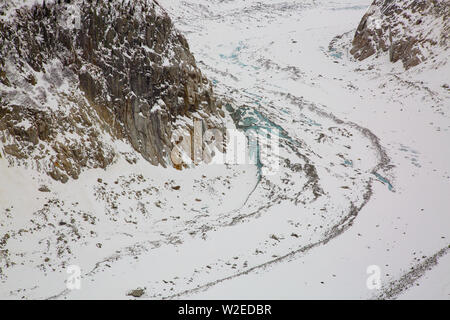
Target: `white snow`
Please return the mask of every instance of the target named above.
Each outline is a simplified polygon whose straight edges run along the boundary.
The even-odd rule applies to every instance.
[[[0,237],[7,232],[12,234],[7,243],[8,256],[0,249],[0,266],[4,273],[0,279],[0,298],[108,298],[127,299],[126,291],[145,286],[145,298],[246,298],[255,299],[340,298],[367,299],[376,297],[413,267],[449,244],[450,232],[450,149],[449,92],[442,86],[449,83],[449,65],[425,64],[405,72],[400,64],[391,64],[385,56],[356,63],[348,53],[353,32],[372,0],[300,1],[251,1],[159,0],[185,36],[202,72],[215,83],[215,92],[241,106],[249,106],[246,117],[257,119],[256,110],[266,117],[265,121],[282,127],[294,143],[302,144],[301,152],[316,168],[323,194],[315,201],[313,189],[303,171],[295,172],[282,165],[275,175],[259,177],[257,166],[250,164],[223,164],[224,154],[217,152],[212,164],[181,170],[151,166],[120,139],[112,143],[119,155],[116,162],[105,170],[93,169],[84,171],[78,180],[60,184],[30,168],[10,167],[4,158],[0,158]],[[438,264],[395,298],[429,298],[448,299],[450,294],[449,254],[439,259]],[[81,290],[66,290],[67,266],[71,264],[78,265],[82,270]],[[381,270],[382,290],[368,290],[366,268],[376,264]],[[285,138],[279,156],[305,168],[306,160],[294,152]],[[363,206],[354,220],[346,215],[351,208]],[[176,124],[193,123],[191,118],[178,116]],[[381,150],[364,129],[369,130],[379,138]],[[370,184],[373,194],[365,205],[364,196]],[[391,160],[387,166],[382,166],[383,150]],[[164,106],[162,99],[150,110],[155,111]],[[36,191],[43,185],[49,186],[50,193]],[[439,53],[444,62],[448,56],[448,50]],[[330,43],[338,34],[342,36],[330,47]],[[327,239],[337,229],[344,230]],[[230,129],[235,128],[227,114]],[[138,159],[130,165],[129,157]]]

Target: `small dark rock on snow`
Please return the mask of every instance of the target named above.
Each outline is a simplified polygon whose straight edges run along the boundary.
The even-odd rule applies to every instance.
[[[132,290],[127,293],[127,296],[132,296],[136,298],[138,298],[142,296],[145,292],[145,289],[139,288]]]

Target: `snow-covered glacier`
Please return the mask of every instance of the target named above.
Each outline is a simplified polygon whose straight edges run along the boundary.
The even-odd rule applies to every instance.
[[[133,114],[132,126],[126,118],[118,126],[131,134],[130,141],[103,126],[112,126],[99,111],[87,121],[98,122],[97,146],[113,153],[105,166],[81,166],[76,178],[61,182],[44,172],[27,157],[11,160],[12,145],[15,135],[0,133],[0,297],[11,299],[128,299],[216,299],[373,299],[450,298],[450,213],[450,148],[448,40],[435,30],[447,30],[445,20],[423,18],[424,34],[432,40],[419,43],[428,52],[425,58],[417,52],[412,66],[405,68],[401,58],[393,62],[391,49],[374,42],[374,37],[393,44],[403,31],[385,36],[379,1],[361,0],[312,1],[200,0],[138,0],[143,3],[157,3],[157,17],[168,15],[177,31],[168,37],[169,50],[156,52],[148,43],[133,43],[163,65],[162,77],[178,64],[187,70],[186,83],[175,81],[155,90],[162,98],[148,110],[141,106]],[[198,127],[204,138],[216,127],[224,139],[201,148],[205,156],[193,165],[185,154],[179,158],[186,163],[179,168],[165,151],[150,151],[160,138],[163,150],[175,145],[189,154]],[[36,94],[60,97],[69,92],[82,100],[87,91],[67,89],[78,81],[59,86],[40,73],[37,81],[44,89]],[[165,89],[180,85],[180,111],[169,106]],[[55,140],[84,142],[77,133],[60,128]],[[405,25],[422,14],[413,8],[394,22]],[[20,91],[3,81],[0,97],[21,96]],[[124,50],[129,40],[115,41],[112,50]],[[368,37],[360,41],[354,33],[357,28]],[[134,61],[140,50],[124,51]],[[427,21],[433,21],[435,33],[429,35]],[[146,147],[141,147],[154,132],[157,137]],[[14,13],[15,7],[3,14],[6,21]],[[134,100],[135,84],[126,99]],[[32,127],[26,120],[15,127]],[[94,11],[92,23],[102,14]],[[161,120],[167,110],[170,120]],[[170,138],[165,125],[172,127]],[[125,8],[132,10],[133,0]]]

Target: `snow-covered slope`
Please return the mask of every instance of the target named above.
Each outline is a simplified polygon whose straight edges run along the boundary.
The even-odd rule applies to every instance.
[[[224,104],[226,125],[230,129],[239,129],[236,139],[247,145],[246,153],[257,153],[253,162],[224,161],[218,151],[212,163],[182,170],[153,166],[125,140],[115,139],[110,144],[120,155],[104,170],[99,168],[80,171],[78,179],[63,184],[32,168],[12,166],[5,158],[0,159],[0,229],[1,277],[0,296],[6,298],[128,298],[131,290],[142,288],[132,294],[145,298],[370,298],[425,297],[449,298],[448,252],[450,223],[450,182],[449,151],[443,147],[450,138],[448,78],[448,64],[404,71],[403,66],[372,56],[359,63],[350,53],[355,28],[371,3],[367,0],[339,1],[158,0],[187,40],[200,68],[213,85],[215,93]],[[367,287],[367,268],[375,265],[380,272],[381,289]],[[80,290],[67,287],[73,277],[66,270],[72,265],[81,272]],[[267,149],[265,139],[251,147],[252,138],[268,135],[279,142]],[[226,153],[234,151],[233,139],[228,139]],[[435,53],[442,59],[448,52],[444,51]]]

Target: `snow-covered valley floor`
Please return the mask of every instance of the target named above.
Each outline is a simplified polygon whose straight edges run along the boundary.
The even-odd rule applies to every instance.
[[[450,298],[450,148],[449,91],[442,86],[449,81],[450,65],[438,63],[448,60],[448,52],[443,52],[439,61],[427,63],[405,72],[400,64],[390,64],[387,57],[355,62],[348,53],[355,29],[371,0],[303,1],[201,1],[158,0],[185,35],[201,69],[215,84],[215,91],[230,103],[229,124],[247,130],[247,125],[280,129],[279,167],[274,174],[264,175],[256,165],[204,165],[181,171],[151,166],[127,145],[116,146],[123,155],[108,170],[88,170],[78,180],[60,184],[29,169],[8,167],[5,159],[0,159],[0,212],[6,215],[0,222],[0,230],[9,238],[0,238],[0,268],[0,298],[57,298],[61,299],[102,298],[126,299],[130,290],[144,288],[143,298],[241,299],[356,298]],[[80,266],[82,288],[73,291],[66,288],[68,265]],[[380,272],[381,288],[375,290],[366,284],[373,266]],[[138,160],[132,165],[124,159],[131,156]],[[51,192],[36,191],[43,185]]]

